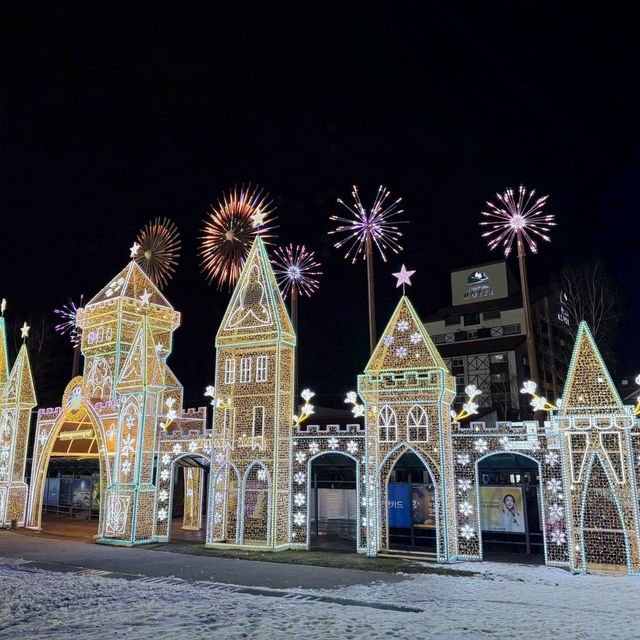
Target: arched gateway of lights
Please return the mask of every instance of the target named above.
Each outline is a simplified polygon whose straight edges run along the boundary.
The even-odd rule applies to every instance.
[[[169,540],[174,476],[179,462],[198,460],[185,474],[185,528],[206,528],[206,546],[262,549],[309,548],[311,536],[312,468],[323,456],[341,454],[356,468],[357,551],[373,556],[390,548],[389,497],[392,473],[407,457],[420,464],[431,489],[435,557],[441,562],[483,558],[480,512],[481,466],[493,454],[514,454],[527,459],[539,478],[539,513],[545,562],[583,572],[592,564],[622,565],[632,574],[640,574],[639,535],[640,431],[633,407],[623,405],[585,323],[580,326],[560,408],[549,405],[548,420],[511,423],[456,422],[450,415],[455,383],[407,297],[402,296],[358,383],[358,393],[348,394],[355,418],[343,424],[313,425],[308,393],[302,416],[293,417],[296,338],[261,238],[256,238],[216,337],[216,385],[207,389],[213,408],[213,432],[206,428],[206,409],[182,410],[182,387],[166,363],[180,316],[133,260],[77,314],[82,331],[83,375],[69,381],[59,408],[38,410],[29,485],[24,480],[30,413],[37,403],[25,344],[12,367],[8,366],[4,320],[0,318],[0,521],[39,529],[48,463],[54,456],[97,457],[103,490],[97,540],[107,543],[128,545]],[[202,496],[207,500],[207,522],[202,522]],[[209,469],[209,487],[204,487],[203,467]]]

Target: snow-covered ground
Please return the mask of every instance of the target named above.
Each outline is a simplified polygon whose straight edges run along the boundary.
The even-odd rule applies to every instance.
[[[418,575],[399,582],[385,583],[383,573],[378,583],[308,593],[348,598],[368,603],[392,603],[417,607],[423,611],[412,613],[313,601],[302,601],[206,589],[195,584],[155,584],[102,577],[0,567],[0,638],[109,638],[208,638],[261,638],[293,640],[297,638],[412,638],[557,638],[640,638],[640,578],[573,575],[558,569],[486,563],[457,566],[483,572],[477,576]]]

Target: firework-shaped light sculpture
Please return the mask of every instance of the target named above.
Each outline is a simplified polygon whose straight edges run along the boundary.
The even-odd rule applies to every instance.
[[[167,284],[169,279],[173,276],[179,255],[181,244],[180,235],[175,224],[170,219],[158,217],[146,224],[139,234],[136,241],[139,248],[133,253],[132,257],[157,287],[161,289]]]
[[[514,190],[509,188],[502,194],[497,194],[497,203],[487,202],[488,210],[481,213],[486,217],[480,224],[489,228],[481,236],[487,239],[490,250],[502,248],[508,258],[515,240],[517,247],[522,295],[526,329],[528,357],[531,377],[534,381],[539,380],[526,268],[526,246],[533,253],[537,253],[537,239],[550,240],[548,234],[550,228],[556,225],[554,221],[555,215],[543,212],[548,196],[536,197],[535,190],[528,191],[521,185],[516,196]]]
[[[72,343],[74,349],[74,353],[72,369],[72,377],[78,376],[79,366],[80,347],[82,338],[82,330],[78,324],[77,319],[78,309],[82,307],[83,297],[81,295],[79,304],[76,304],[70,297],[67,302],[59,308],[54,308],[54,313],[61,318],[61,322],[55,326],[55,330],[62,335],[67,335]]]
[[[260,234],[268,245],[275,239],[275,207],[269,195],[257,186],[242,186],[239,190],[236,186],[223,195],[216,205],[212,205],[202,228],[200,252],[202,268],[209,282],[216,282],[220,290],[226,285],[230,288],[236,283],[256,235]]]
[[[300,294],[310,297],[318,288],[319,284],[318,276],[323,275],[319,269],[321,265],[315,258],[315,252],[307,250],[305,246],[289,244],[283,247],[278,247],[274,252],[274,257],[271,261],[274,266],[274,273],[283,293],[284,299],[291,293],[291,318],[294,330],[297,336],[298,328],[298,299]],[[296,348],[295,360],[294,396],[297,396],[298,382],[298,353]]]
[[[335,243],[336,248],[346,247],[345,257],[355,263],[360,255],[366,261],[367,269],[370,351],[373,352],[376,344],[375,308],[373,264],[373,247],[375,246],[385,262],[386,252],[390,250],[397,254],[403,249],[399,242],[402,235],[398,225],[408,222],[399,218],[404,211],[399,208],[401,197],[389,202],[390,191],[381,184],[371,209],[367,209],[363,206],[356,185],[352,190],[353,203],[349,204],[340,199],[336,200],[351,214],[349,218],[334,215],[329,218],[339,224],[330,234],[344,234],[341,240]]]

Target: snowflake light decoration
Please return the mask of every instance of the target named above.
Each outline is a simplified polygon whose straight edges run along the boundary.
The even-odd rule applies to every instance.
[[[469,540],[473,538],[475,534],[475,529],[466,523],[465,525],[461,527],[460,532],[460,533],[464,539]]]
[[[315,253],[309,250],[303,245],[296,245],[290,244],[284,247],[278,247],[274,252],[274,257],[271,261],[274,266],[274,273],[282,292],[284,299],[290,294],[295,286],[297,292],[309,297],[318,289],[319,283],[317,276],[323,275],[319,268],[320,264],[315,258]]]
[[[490,251],[500,246],[504,249],[505,257],[510,254],[515,239],[519,245],[524,241],[532,253],[537,253],[536,237],[549,242],[551,238],[547,235],[551,227],[556,225],[553,214],[545,214],[543,210],[549,196],[535,198],[535,189],[528,192],[525,187],[521,185],[518,191],[519,196],[515,197],[513,189],[509,188],[502,194],[496,194],[498,201],[497,205],[487,201],[488,211],[481,212],[488,220],[481,222],[480,226],[488,226],[489,230],[482,234],[488,241]]]
[[[223,194],[216,205],[212,205],[202,230],[200,254],[201,258],[201,266],[209,282],[216,281],[220,290],[226,286],[231,289],[238,279],[249,252],[255,236],[259,234],[266,244],[270,244],[275,238],[275,208],[269,195],[265,193],[257,186],[253,187],[249,184],[246,188],[243,184],[240,189],[236,187]]]

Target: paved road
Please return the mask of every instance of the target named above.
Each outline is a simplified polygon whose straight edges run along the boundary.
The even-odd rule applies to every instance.
[[[403,576],[356,570],[286,564],[229,558],[191,555],[137,548],[107,546],[82,541],[35,537],[9,531],[0,531],[0,557],[15,558],[83,568],[157,577],[174,576],[188,581],[207,580],[230,584],[286,589],[291,588],[335,588],[348,585],[368,584],[381,581],[392,582],[403,580]]]

